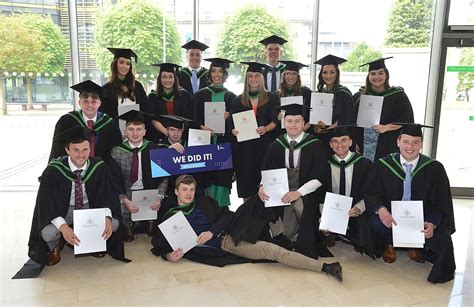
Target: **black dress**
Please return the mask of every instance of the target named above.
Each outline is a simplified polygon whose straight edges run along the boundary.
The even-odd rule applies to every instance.
[[[118,106],[120,105],[118,100],[118,96],[117,92],[113,89],[112,83],[109,82],[103,85],[103,94],[101,100],[101,105],[98,110],[105,113],[114,118],[118,118]],[[143,86],[139,81],[135,81],[135,103],[140,105],[140,111],[148,112],[146,104],[147,100],[146,97],[146,93]]]
[[[262,135],[258,138],[242,142],[237,142],[237,138],[233,136],[233,141],[232,145],[233,151],[233,164],[236,175],[238,196],[242,198],[247,198],[257,193],[261,179],[260,167],[266,151],[269,145],[274,139],[272,131]],[[257,127],[266,126],[275,120],[275,113],[276,95],[269,95],[269,101],[265,104],[257,108],[256,113]],[[233,114],[245,111],[252,110],[250,102],[248,107],[241,104],[242,96],[241,94],[233,101],[231,113]]]

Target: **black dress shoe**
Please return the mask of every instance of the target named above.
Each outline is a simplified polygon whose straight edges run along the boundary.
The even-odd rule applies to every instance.
[[[325,264],[327,263],[323,264],[322,272],[323,271],[327,273],[327,274],[335,277],[338,281],[342,282],[343,280],[342,266],[341,266],[339,262],[334,262],[336,263]]]
[[[96,253],[91,253],[90,255],[97,258],[101,258],[105,257],[106,253],[107,252],[94,252]]]

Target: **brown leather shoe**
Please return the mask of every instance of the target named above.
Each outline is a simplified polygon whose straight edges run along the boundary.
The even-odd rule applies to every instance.
[[[396,252],[395,248],[391,245],[387,245],[384,250],[383,257],[384,262],[389,263],[394,263],[396,260]]]
[[[336,235],[332,233],[328,234],[330,235],[325,236],[324,241],[325,246],[328,247],[334,247],[336,244]]]
[[[91,253],[90,255],[96,258],[101,258],[105,257],[106,253],[107,252],[94,252],[96,253]]]
[[[155,221],[147,221],[146,224],[147,235],[151,237],[153,237],[157,231],[158,227],[157,226],[157,222]]]
[[[418,249],[409,249],[408,252],[408,254],[411,260],[412,260],[419,263],[424,263],[425,261],[424,256],[423,258],[422,252]]]
[[[60,254],[65,245],[65,240],[61,238],[60,240],[54,249],[48,252],[47,257],[48,255],[48,261],[47,265],[50,266],[56,265],[61,259]]]
[[[124,232],[123,241],[126,242],[132,242],[134,239],[134,233],[131,225],[129,226],[125,226],[124,228]]]

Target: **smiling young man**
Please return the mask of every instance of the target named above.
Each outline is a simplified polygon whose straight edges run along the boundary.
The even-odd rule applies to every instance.
[[[284,64],[280,63],[280,59],[282,52],[282,46],[288,41],[276,35],[272,35],[258,42],[265,46],[264,52],[267,60],[267,64],[269,67],[265,69],[264,74],[264,79],[265,87],[268,91],[273,92],[279,90],[280,86],[281,74],[285,68]]]
[[[370,174],[373,165],[371,161],[358,153],[350,150],[353,143],[352,138],[352,129],[356,125],[348,125],[346,126],[339,126],[330,130],[329,134],[330,138],[330,147],[334,153],[328,160],[330,171],[329,175],[326,179],[327,185],[327,191],[345,196],[349,196],[353,198],[352,208],[347,212],[350,218],[347,233],[344,238],[350,241],[358,251],[364,251],[371,256],[373,256],[373,252],[368,224],[368,216],[366,212],[365,201],[365,194],[367,187],[367,179]],[[335,242],[335,234],[329,234],[326,238],[325,242],[328,247],[334,246]]]
[[[331,253],[322,245],[322,238],[318,238],[315,231],[318,227],[319,209],[318,204],[323,201],[325,187],[322,187],[326,175],[329,171],[326,150],[320,141],[303,131],[305,123],[304,117],[307,107],[303,105],[293,104],[277,107],[285,110],[284,121],[286,133],[271,143],[262,162],[262,170],[286,168],[288,172],[289,191],[280,199],[291,206],[279,207],[274,209],[279,217],[275,223],[270,224],[273,237],[277,242],[283,242],[287,240],[296,241],[295,250],[305,255],[316,259],[320,256],[331,256]],[[258,192],[259,198],[264,202],[269,198],[262,185]]]
[[[397,141],[400,153],[393,153],[375,162],[373,175],[369,183],[370,191],[366,201],[369,209],[373,214],[370,219],[370,226],[384,246],[383,256],[384,262],[391,263],[396,261],[396,252],[392,244],[392,228],[397,222],[391,214],[391,201],[403,200],[423,201],[424,227],[425,244],[423,249],[409,249],[409,257],[416,262],[423,262],[427,260],[433,263],[433,268],[428,277],[428,281],[435,283],[441,283],[454,279],[455,263],[451,235],[455,230],[453,208],[449,180],[442,164],[421,153],[423,142],[422,125],[394,123],[403,126]]]
[[[192,40],[182,46],[182,48],[187,50],[186,53],[187,62],[188,66],[181,69],[178,74],[179,85],[188,91],[193,96],[198,90],[207,86],[207,69],[201,66],[204,51],[210,47],[196,40]]]
[[[66,154],[65,147],[65,141],[61,138],[55,138],[73,127],[78,126],[82,127],[84,136],[89,140],[91,149],[90,158],[99,157],[105,160],[108,160],[112,148],[121,143],[121,135],[117,121],[106,114],[98,111],[101,104],[101,100],[100,96],[103,91],[102,87],[91,81],[87,80],[70,87],[74,90],[80,93],[79,98],[79,102],[80,110],[70,112],[60,117],[55,126],[54,134],[49,160],[62,156]]]

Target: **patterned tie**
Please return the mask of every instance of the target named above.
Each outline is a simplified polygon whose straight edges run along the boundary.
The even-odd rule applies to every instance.
[[[409,163],[405,163],[402,165],[404,165],[406,170],[405,173],[405,177],[403,185],[403,193],[402,200],[405,201],[411,200],[411,183],[412,179],[411,174],[411,170],[413,165]]]
[[[345,161],[343,160],[341,161],[340,162],[340,176],[339,193],[341,195],[345,195],[346,188],[345,171]]]
[[[293,140],[291,142],[290,140],[289,157],[289,166],[291,169],[295,168],[294,161],[294,147],[296,146],[297,142]]]
[[[194,68],[192,71],[192,73],[191,80],[193,93],[196,93],[199,89],[198,79],[197,76],[197,72]]]
[[[95,154],[95,143],[94,126],[94,121],[92,120],[87,120],[87,126],[90,131],[90,140],[89,138],[90,146],[90,157],[93,158],[94,158]]]
[[[82,170],[78,170],[80,169],[74,171],[76,177],[75,180],[74,192],[75,194],[75,209],[83,209],[83,193],[81,177]]]
[[[276,83],[277,85],[276,74],[276,69],[277,71],[276,67],[274,67],[272,68],[271,85],[271,92],[273,92],[277,90],[277,86]]]
[[[138,148],[134,148],[133,151],[132,159],[131,163],[130,178],[131,183],[133,183],[137,181],[138,177],[138,166],[139,162],[138,155]]]

